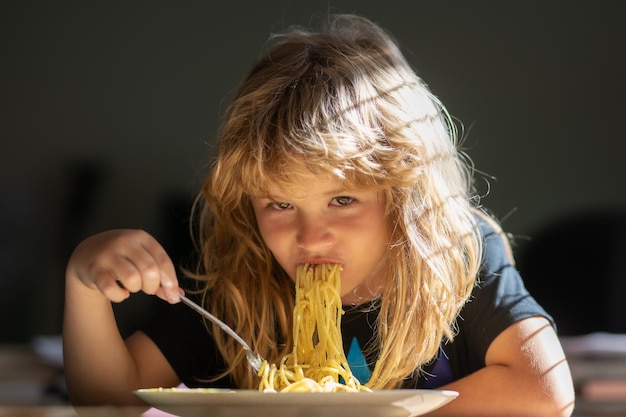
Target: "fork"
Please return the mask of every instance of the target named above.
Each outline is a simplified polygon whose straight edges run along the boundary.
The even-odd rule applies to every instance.
[[[232,337],[239,343],[242,345],[245,352],[246,358],[250,365],[258,374],[264,361],[263,357],[253,351],[250,347],[232,328],[202,307],[182,294],[180,297],[181,301],[217,325],[225,332]]]

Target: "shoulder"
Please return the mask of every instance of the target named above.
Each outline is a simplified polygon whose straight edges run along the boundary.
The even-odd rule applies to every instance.
[[[471,296],[467,303],[461,311],[457,322],[458,334],[454,341],[473,351],[477,359],[482,360],[492,341],[501,333],[511,325],[523,319],[535,316],[542,316],[546,318],[553,324],[550,316],[526,289],[522,278],[516,268],[509,239],[497,222],[481,213],[477,218],[483,242],[483,251],[481,269]]]
[[[508,266],[515,267],[515,262],[509,238],[497,221],[483,212],[477,212],[476,216],[476,220],[479,227],[483,245],[483,269],[488,264],[497,262],[501,267]]]
[[[482,235],[483,249],[481,268],[472,297],[464,310],[465,314],[472,314],[474,306],[481,309],[481,316],[490,313],[509,318],[510,323],[533,315],[543,315],[549,317],[529,293],[526,288],[523,280],[516,266],[509,238],[500,225],[493,219],[480,212],[477,216],[477,221]]]

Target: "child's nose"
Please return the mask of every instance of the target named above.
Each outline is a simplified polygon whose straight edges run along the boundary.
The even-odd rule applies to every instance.
[[[298,246],[309,251],[316,251],[328,246],[333,242],[333,236],[331,230],[326,222],[319,216],[300,216],[298,223],[298,228],[296,236],[296,242]]]

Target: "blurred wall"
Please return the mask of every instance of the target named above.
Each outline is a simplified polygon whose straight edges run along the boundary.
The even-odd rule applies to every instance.
[[[0,342],[28,340],[33,334],[60,333],[64,266],[73,247],[85,236],[110,227],[143,227],[159,237],[171,252],[181,253],[179,227],[185,220],[179,215],[198,188],[228,96],[249,67],[270,33],[289,24],[306,24],[310,17],[327,10],[359,13],[382,24],[396,36],[417,71],[467,129],[466,148],[484,177],[479,184],[486,196],[482,202],[504,221],[505,228],[524,242],[556,220],[575,212],[626,208],[623,117],[626,92],[624,1],[567,2],[437,1],[330,0],[323,2],[284,0],[214,2],[157,0],[122,2],[1,2],[0,7],[0,136],[2,140],[0,162]]]

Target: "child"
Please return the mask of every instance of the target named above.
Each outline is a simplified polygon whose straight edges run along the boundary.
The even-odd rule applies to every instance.
[[[471,168],[458,146],[455,127],[445,109],[413,71],[389,35],[367,19],[343,15],[331,17],[322,32],[294,29],[272,39],[273,44],[244,80],[226,114],[217,154],[198,199],[200,267],[189,274],[198,285],[199,302],[234,328],[250,345],[273,364],[292,349],[291,321],[296,265],[303,263],[341,263],[341,298],[346,312],[342,320],[343,347],[348,358],[365,360],[366,366],[350,363],[354,374],[371,389],[412,388],[443,388],[460,392],[459,397],[432,415],[570,415],[574,400],[570,372],[550,317],[527,293],[513,264],[506,239],[496,223],[478,210],[478,201],[471,189]],[[173,263],[158,242],[142,230],[114,230],[90,237],[77,247],[68,264],[64,326],[64,343],[68,389],[74,404],[134,403],[133,389],[168,386],[258,388],[259,378],[250,368],[239,345],[214,326],[205,325],[198,314],[178,302],[181,291]],[[120,337],[110,305],[140,291],[155,295],[174,304],[124,341]]]

